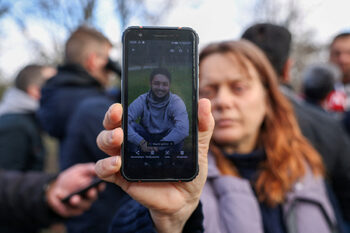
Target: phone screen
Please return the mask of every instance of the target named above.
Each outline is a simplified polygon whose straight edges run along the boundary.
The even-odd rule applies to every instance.
[[[198,78],[197,72],[198,68],[198,54],[197,50],[198,42],[196,34],[192,29],[158,28],[137,28],[133,27],[126,30],[123,37],[123,76],[122,99],[124,111],[123,116],[124,142],[122,152],[123,165],[122,173],[125,178],[131,181],[165,181],[192,180],[196,175],[198,170],[197,151],[197,108],[198,96],[197,92]]]

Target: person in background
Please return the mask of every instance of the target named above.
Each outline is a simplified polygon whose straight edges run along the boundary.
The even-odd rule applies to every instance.
[[[25,172],[5,170],[0,169],[0,231],[3,233],[33,233],[54,223],[61,222],[67,218],[79,215],[86,211],[97,198],[98,192],[103,190],[105,185],[101,184],[98,188],[91,188],[84,197],[77,195],[72,196],[68,203],[65,204],[60,201],[70,194],[88,185],[96,175],[93,162],[88,164],[80,164],[66,170],[58,175],[49,174],[35,171]]]
[[[42,90],[42,97],[40,103],[40,108],[38,112],[39,120],[43,127],[50,135],[59,139],[61,147],[66,136],[66,130],[72,115],[81,101],[92,96],[99,96],[104,94],[105,87],[109,78],[109,71],[105,68],[108,63],[109,52],[112,46],[111,42],[100,32],[92,28],[81,26],[76,29],[69,37],[65,45],[65,51],[64,64],[58,68],[57,74],[45,84]]]
[[[336,111],[344,111],[343,104],[344,106],[343,98],[337,98],[337,95],[335,91],[335,86],[340,76],[340,72],[338,72],[338,68],[331,64],[315,64],[308,67],[303,71],[302,78],[302,84],[303,96],[306,102],[314,106],[319,110],[335,114]]]
[[[243,41],[231,41],[211,44],[201,51],[199,60],[200,64],[200,96],[211,100],[215,126],[210,148],[208,178],[201,199],[203,204],[204,224],[206,232],[289,232],[293,229],[297,232],[331,232],[338,227],[333,210],[329,202],[323,180],[324,172],[322,162],[319,155],[302,135],[289,103],[279,90],[277,78],[273,69],[263,52],[250,42]]]
[[[350,136],[350,32],[342,32],[335,36],[330,46],[330,62],[335,64],[341,69],[342,73],[342,82],[345,94],[346,94],[346,105],[343,122],[346,130]],[[349,228],[350,230],[350,223]]]
[[[110,41],[100,32],[93,28],[85,26],[80,26],[70,35],[65,45],[65,53],[64,64],[58,68],[58,73],[46,83],[42,90],[42,96],[38,113],[41,125],[50,135],[56,137],[60,142],[60,153],[59,157],[60,169],[63,170],[78,163],[95,162],[99,159],[107,157],[107,155],[98,149],[96,143],[96,136],[103,128],[102,124],[103,116],[106,111],[111,104],[119,101],[119,96],[110,96],[106,91],[107,85],[113,71],[114,70],[109,55],[112,45]],[[120,188],[110,184],[107,184],[106,190],[99,195],[99,199],[93,204],[89,211],[80,216],[66,220],[66,225],[68,233],[78,233],[82,232],[87,233],[102,233],[107,232],[111,219],[114,213],[123,202],[123,198],[127,197]]]
[[[344,89],[346,95],[346,99],[345,110],[349,112],[350,102],[350,32],[342,32],[335,36],[332,41],[330,45],[329,52],[330,50],[329,57],[330,62],[338,66],[342,73],[342,77],[341,79]]]
[[[293,62],[289,55],[292,41],[292,36],[286,27],[268,23],[260,23],[251,26],[242,34],[242,38],[252,42],[264,51],[272,65],[278,77],[279,85],[280,89],[292,104],[300,128],[303,134],[321,155],[326,168],[326,178],[331,187],[327,189],[331,198],[334,207],[337,210],[337,200],[339,201],[342,214],[346,221],[350,221],[350,140],[343,127],[339,122],[329,115],[311,107],[297,95],[291,87],[290,82],[291,77],[290,74],[291,67]],[[340,223],[343,216],[338,215],[339,211],[336,211]],[[333,192],[334,191],[336,198],[334,198]]]
[[[32,170],[39,171],[43,170],[45,154],[43,143],[41,137],[41,132],[38,121],[36,117],[36,112],[39,107],[40,94],[42,85],[50,78],[54,75],[56,71],[53,67],[37,65],[28,65],[21,69],[14,81],[14,87],[9,88],[5,93],[0,106],[0,168],[4,169],[24,171],[28,171]]]
[[[264,53],[251,43],[246,41],[229,41],[207,45],[201,52],[199,58],[200,96],[211,100],[211,108],[215,124],[209,148],[208,160],[208,176],[200,199],[203,207],[204,225],[204,232],[254,233],[289,232],[294,231],[299,233],[313,232],[328,233],[336,231],[338,226],[332,207],[328,200],[323,180],[324,169],[319,155],[302,135],[289,103],[279,90],[276,76]],[[189,209],[184,207],[180,208],[175,204],[179,197],[185,197],[188,192],[181,191],[182,195],[175,195],[179,190],[179,183],[167,184],[130,183],[123,179],[119,172],[121,162],[118,155],[97,163],[96,170],[99,177],[119,185],[135,199],[126,204],[115,216],[110,232],[155,232],[154,227],[158,230],[181,215],[177,211]],[[106,130],[98,138],[100,147],[113,156],[119,151],[123,136],[120,128],[121,108],[113,107],[106,116],[105,124]],[[189,211],[176,223],[199,223],[202,216],[194,211],[190,216]],[[197,232],[193,229],[189,231],[185,228],[176,228],[173,232]],[[200,136],[200,145],[208,147],[209,140],[202,141]],[[200,152],[200,171],[203,171],[201,164],[203,156]],[[170,188],[176,189],[169,195]],[[201,116],[201,104],[199,107],[199,116]],[[199,117],[200,126],[203,118]],[[194,189],[196,194],[201,192]]]

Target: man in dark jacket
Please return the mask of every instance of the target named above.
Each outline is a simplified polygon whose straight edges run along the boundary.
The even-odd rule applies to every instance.
[[[65,52],[65,61],[64,65],[58,68],[58,73],[43,86],[42,93],[42,97],[40,103],[40,108],[38,114],[40,121],[45,130],[51,135],[59,139],[62,147],[66,134],[66,130],[72,115],[81,101],[89,97],[96,96],[100,96],[104,95],[104,87],[108,81],[108,72],[105,68],[108,61],[109,52],[112,46],[108,39],[99,32],[94,29],[85,27],[81,27],[74,31],[66,43]]]
[[[281,90],[293,105],[298,122],[303,134],[312,144],[321,155],[326,168],[327,176],[339,202],[345,220],[350,221],[350,140],[338,122],[327,114],[316,109],[306,103],[297,96],[289,85],[290,74],[290,70],[292,62],[289,56],[289,52],[291,45],[291,34],[286,28],[276,25],[264,23],[265,24],[257,24],[250,27],[243,33],[242,38],[250,41],[254,43],[263,50],[269,59],[280,79],[281,86]]]
[[[21,233],[25,232],[29,233],[36,232],[41,228],[46,227],[53,223],[60,222],[69,217],[80,215],[90,207],[92,203],[97,197],[97,192],[96,188],[90,189],[84,199],[77,195],[71,198],[68,204],[61,203],[61,200],[68,195],[88,185],[95,176],[94,163],[80,164],[68,169],[57,176],[40,172],[29,172],[25,173],[17,171],[0,170],[0,232],[5,233],[9,232],[14,233]],[[104,187],[99,187],[100,191]]]
[[[60,168],[63,170],[77,163],[86,162],[94,162],[101,158],[107,157],[104,153],[98,149],[95,141],[97,135],[102,129],[102,119],[110,104],[118,100],[117,98],[111,98],[106,92],[105,87],[108,81],[110,73],[108,69],[108,60],[109,52],[112,46],[109,40],[102,34],[94,29],[86,27],[79,27],[76,31],[72,33],[66,43],[65,50],[65,62],[63,66],[59,67],[57,75],[50,79],[43,88],[42,93],[41,105],[38,114],[43,128],[51,135],[59,139],[60,143]],[[108,184],[106,190],[99,195],[99,199],[94,204],[91,209],[81,216],[71,219],[67,222],[67,229],[69,233],[80,232],[92,233],[97,232],[107,232],[109,224],[114,213],[122,202],[122,197],[126,197],[124,193],[120,188]],[[86,100],[88,103],[88,108],[84,108]],[[91,98],[93,105],[89,104]],[[78,133],[80,137],[76,136]]]
[[[3,100],[0,105],[0,168],[11,170],[27,171],[31,170],[42,171],[44,164],[44,157],[45,153],[41,137],[41,131],[35,113],[39,106],[40,92],[42,84],[56,72],[55,68],[36,65],[28,65],[21,70],[16,77],[14,83],[14,87],[11,87],[5,92]]]

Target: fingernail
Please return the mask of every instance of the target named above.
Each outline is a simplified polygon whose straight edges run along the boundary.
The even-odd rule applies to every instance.
[[[108,137],[109,143],[113,143],[113,138],[114,130],[112,130],[109,135],[109,139]]]
[[[117,166],[119,161],[119,156],[115,156],[115,157],[112,162],[113,167],[114,166]]]

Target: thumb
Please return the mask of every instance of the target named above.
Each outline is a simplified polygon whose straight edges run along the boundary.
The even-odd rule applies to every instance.
[[[198,143],[199,163],[200,169],[204,169],[207,170],[207,156],[209,145],[210,140],[212,135],[215,123],[214,124],[214,119],[211,113],[211,104],[209,100],[207,99],[200,99],[198,105],[198,127],[199,131],[198,138]],[[204,166],[206,167],[201,167]]]
[[[204,98],[203,98],[199,100],[198,105],[198,120],[199,132],[205,132],[211,136],[214,126],[214,121],[213,117],[211,113],[211,103],[208,99]]]

